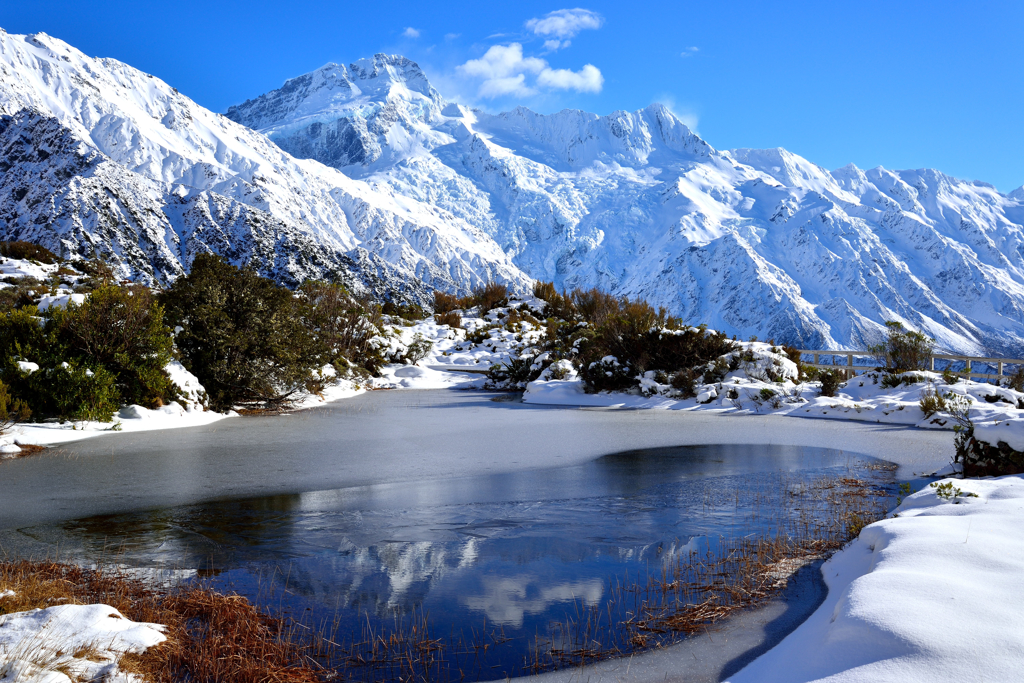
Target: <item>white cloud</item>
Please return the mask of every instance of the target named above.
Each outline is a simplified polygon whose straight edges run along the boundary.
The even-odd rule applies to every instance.
[[[455,40],[461,36],[461,34],[459,33],[447,33],[444,37],[445,40],[450,42],[451,41]]]
[[[567,40],[563,41],[556,39],[544,41],[543,46],[546,51],[551,52],[558,51],[556,50],[567,48],[571,45],[571,41]]]
[[[526,78],[524,74],[520,74],[515,76],[492,78],[485,80],[481,85],[478,91],[479,96],[490,99],[498,97],[512,95],[523,97],[534,95],[538,91],[525,85]]]
[[[481,58],[468,61],[457,68],[458,74],[482,80],[478,90],[478,96],[490,99],[506,95],[527,96],[537,94],[538,89],[561,90],[596,93],[601,91],[604,79],[599,69],[589,63],[577,72],[567,69],[552,69],[544,59],[524,56],[522,46],[519,42],[506,45],[492,45]],[[536,77],[532,85],[528,81],[528,76]]]
[[[680,55],[685,58],[693,55],[699,51],[699,47],[686,47]]]
[[[533,18],[526,22],[526,27],[538,36],[551,36],[560,39],[572,38],[583,30],[600,28],[604,21],[600,14],[585,9],[577,8],[557,10],[546,15],[542,18]]]
[[[403,31],[402,36],[406,38],[415,39],[420,37],[421,33],[420,31],[412,27],[408,27]]]
[[[581,92],[599,93],[602,88],[604,79],[599,69],[588,63],[579,72],[574,72],[568,69],[545,69],[538,75],[537,82],[539,86],[555,89],[569,89]]]
[[[542,59],[531,57],[523,58],[522,44],[512,43],[506,46],[498,45],[491,46],[481,58],[468,61],[458,68],[468,75],[487,79],[502,78],[524,72],[538,73],[546,67],[547,63]]]

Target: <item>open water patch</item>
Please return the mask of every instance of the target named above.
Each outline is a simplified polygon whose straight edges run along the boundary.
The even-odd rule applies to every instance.
[[[687,602],[711,604],[698,588],[723,569],[739,571],[746,555],[737,554],[731,566],[713,564],[746,546],[804,530],[805,538],[851,521],[848,510],[840,520],[826,503],[844,486],[883,506],[891,506],[895,468],[873,459],[822,448],[742,445],[664,448],[615,453],[578,466],[439,480],[400,483],[222,501],[91,518],[19,529],[26,548],[60,548],[61,559],[92,563],[114,562],[152,570],[174,570],[221,591],[235,591],[298,622],[319,636],[321,665],[338,669],[345,678],[372,681],[413,677],[437,680],[488,680],[515,676],[666,645],[692,633],[684,623],[668,621]],[[779,581],[801,565],[781,565]]]

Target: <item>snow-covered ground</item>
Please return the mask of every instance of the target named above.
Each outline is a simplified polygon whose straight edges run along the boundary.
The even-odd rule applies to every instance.
[[[586,394],[583,381],[568,361],[558,361],[524,389],[523,401],[530,404],[667,410],[710,411],[733,414],[776,415],[859,421],[952,430],[957,424],[944,412],[926,416],[919,407],[922,398],[929,395],[959,394],[970,400],[970,418],[975,424],[978,438],[1001,440],[1024,447],[1023,393],[985,382],[957,379],[950,384],[941,374],[925,371],[902,373],[899,386],[885,386],[886,373],[857,369],[863,373],[843,383],[834,397],[822,396],[820,382],[796,382],[797,366],[770,344],[763,342],[739,342],[738,368],[717,381],[696,385],[693,398],[680,398],[671,385],[657,382],[653,372],[648,372],[636,391]],[[428,356],[414,366],[389,365],[370,385],[375,388],[482,388],[488,384],[482,374],[493,364],[505,363],[525,353],[545,336],[542,328],[527,321],[506,325],[509,308],[498,308],[479,318],[473,310],[463,311],[462,330],[426,320],[394,329],[394,343],[408,345],[418,337],[434,344]],[[512,307],[543,308],[544,302],[538,299],[512,303]],[[782,380],[770,382],[766,369]],[[561,378],[552,378],[552,371],[557,369]],[[544,355],[535,360],[542,364]]]
[[[1024,543],[1017,532],[1024,519],[1024,476],[986,480],[948,480],[910,496],[890,518],[866,528],[856,540],[823,567],[830,595],[814,615],[780,644],[729,680],[740,681],[893,681],[1014,680],[1024,661],[1019,635],[1024,629],[1019,581],[1024,565]],[[926,418],[920,408],[921,397],[933,393],[967,396],[978,437],[1003,440],[1015,448],[1024,447],[1024,421],[1018,417],[1023,393],[985,383],[961,380],[950,383],[934,372],[905,373],[899,386],[884,387],[882,373],[869,372],[847,381],[833,397],[821,396],[818,382],[795,383],[796,366],[766,343],[745,342],[738,351],[739,365],[716,382],[696,386],[696,398],[682,398],[650,373],[635,392],[587,394],[570,363],[559,360],[526,387],[524,402],[537,404],[713,412],[736,415],[783,415],[883,423],[951,430],[955,422],[942,412]],[[427,321],[391,325],[380,341],[399,353],[418,341],[430,344],[418,363],[387,365],[380,377],[358,383],[333,377],[322,396],[306,396],[297,407],[308,407],[373,389],[478,388],[487,382],[481,371],[519,356],[543,337],[541,326],[525,321],[507,324],[508,309],[498,309],[481,318],[466,310],[462,330]],[[226,416],[173,404],[152,412],[134,405],[121,410],[116,423],[125,431],[203,424]],[[20,425],[15,432],[28,442],[51,443],[103,433],[112,425]],[[179,365],[170,372],[189,398],[196,398],[202,387]],[[24,626],[25,642],[38,644],[42,637]],[[533,299],[525,304],[535,309],[543,303]],[[781,380],[769,382],[766,369]]]
[[[1024,566],[1024,475],[982,480],[943,480],[908,497],[889,518],[864,528],[859,537],[825,564],[822,571],[829,588],[828,597],[817,611],[781,643],[730,679],[734,683],[790,683],[825,680],[836,683],[934,683],[940,681],[1019,681],[1024,668],[1024,592],[1020,589]]]
[[[115,609],[103,604],[88,605],[64,605],[0,615],[0,683],[72,683],[76,681],[107,681],[111,683],[141,683],[142,678],[118,669],[118,660],[125,653],[139,653],[166,640],[162,625],[135,622],[128,619]],[[12,596],[14,591],[0,591],[0,609],[5,598]]]

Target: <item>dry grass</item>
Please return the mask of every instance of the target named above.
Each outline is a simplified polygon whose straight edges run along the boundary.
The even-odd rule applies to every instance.
[[[172,590],[158,590],[138,580],[110,571],[95,571],[57,562],[18,561],[0,563],[0,590],[13,589],[16,595],[0,600],[0,613],[9,613],[62,604],[109,604],[133,621],[166,624],[168,640],[141,655],[125,654],[120,661],[121,667],[154,683],[168,683],[184,680],[200,683],[281,683],[319,680],[298,638],[286,629],[286,623],[259,610],[244,598],[236,595],[223,595],[195,586]]]

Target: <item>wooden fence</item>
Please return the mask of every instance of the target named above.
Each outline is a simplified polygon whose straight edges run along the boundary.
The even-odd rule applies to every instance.
[[[964,370],[955,370],[957,374],[965,377],[999,381],[1007,376],[1004,372],[1007,366],[1024,366],[1024,359],[991,358],[966,356],[951,354],[933,354],[930,359],[929,370],[936,371],[935,360],[948,360],[947,367],[951,367],[954,362],[964,362]],[[853,359],[857,357],[878,358],[878,354],[867,351],[829,350],[800,350],[801,357],[806,356],[813,356],[813,362],[805,364],[821,369],[838,370],[843,370],[847,379],[857,374],[858,370],[862,372],[873,369],[878,365],[855,365]],[[973,372],[972,365],[975,363],[997,368],[997,374]],[[821,356],[830,356],[833,362],[829,364],[819,362]],[[835,363],[836,359],[845,357],[846,363]]]

